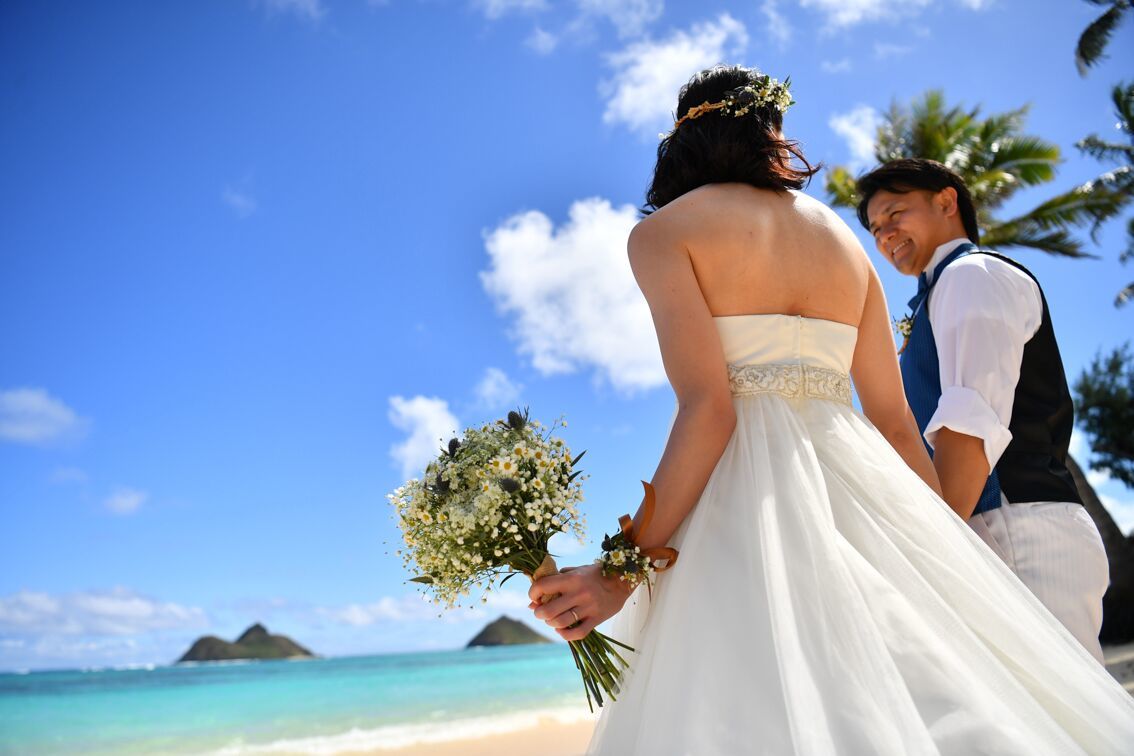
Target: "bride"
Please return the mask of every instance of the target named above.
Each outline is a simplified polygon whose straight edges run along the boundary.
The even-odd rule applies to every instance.
[[[786,86],[752,69],[724,66],[699,73],[680,91],[675,129],[663,139],[647,201],[653,211],[634,230],[628,243],[631,266],[652,312],[667,374],[679,401],[676,419],[653,480],[657,508],[639,547],[674,546],[681,554],[674,568],[658,576],[651,595],[589,565],[541,579],[530,589],[535,615],[571,641],[618,613],[616,634],[637,648],[617,699],[600,719],[590,751],[605,754],[1129,754],[1134,746],[1134,702],[941,499],[937,478],[903,394],[886,302],[877,274],[855,236],[828,207],[796,191],[817,171],[781,132],[783,111],[792,103]],[[851,407],[851,377],[863,413]]]

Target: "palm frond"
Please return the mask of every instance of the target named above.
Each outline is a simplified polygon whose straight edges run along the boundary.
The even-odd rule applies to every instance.
[[[1091,238],[1097,242],[1097,232],[1104,222],[1120,214],[1133,198],[1128,192],[1115,190],[1113,181],[1099,179],[1085,183],[1069,191],[1051,198],[1015,221],[1032,224],[1041,229],[1067,229],[1073,227],[1090,225]]]
[[[1057,145],[1037,137],[1023,136],[1014,137],[1008,136],[998,142],[990,145],[991,159],[988,169],[1009,172],[1016,176],[1023,185],[1031,186],[1051,181],[1055,175],[1055,169],[1060,159],[1060,151]]]
[[[981,244],[992,248],[1003,249],[1014,247],[1022,247],[1044,252],[1056,256],[1075,258],[1091,258],[1096,256],[1083,252],[1081,243],[1064,229],[1045,230],[1039,224],[1022,219],[1015,219],[1010,221],[994,225],[981,234]]]
[[[1124,159],[1134,165],[1134,145],[1130,145],[1104,141],[1096,135],[1092,134],[1076,143],[1076,147],[1082,152],[1096,159],[1118,161]]]
[[[1115,307],[1121,307],[1130,302],[1134,297],[1134,282],[1132,282],[1119,291],[1116,297],[1114,304]]]
[[[1089,68],[1103,59],[1105,50],[1115,29],[1131,6],[1127,0],[1116,0],[1113,6],[1106,11],[1083,31],[1076,46],[1075,59],[1077,67],[1081,75],[1085,76]]]
[[[831,199],[831,205],[839,207],[856,208],[859,200],[855,179],[847,168],[839,166],[828,170],[825,181],[825,187]]]
[[[1118,125],[1127,135],[1134,136],[1134,83],[1118,83],[1112,90],[1112,100],[1117,114],[1120,120]]]
[[[1134,258],[1134,216],[1128,220],[1127,229],[1127,248],[1119,255],[1119,261],[1124,264]]]

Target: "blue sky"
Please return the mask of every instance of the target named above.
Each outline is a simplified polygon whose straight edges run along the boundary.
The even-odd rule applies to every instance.
[[[1066,158],[1054,188],[1068,188],[1101,172],[1072,147],[1086,133],[1114,134],[1108,88],[1132,70],[1131,24],[1119,29],[1108,61],[1083,79],[1072,64],[1073,43],[1098,9],[1085,2],[1017,0],[824,0],[721,2],[481,0],[216,0],[192,3],[5,3],[0,11],[0,491],[0,669],[167,663],[205,632],[231,637],[258,620],[326,655],[456,647],[499,612],[522,613],[522,590],[508,590],[483,609],[441,617],[404,583],[385,497],[454,426],[481,422],[521,403],[546,420],[565,414],[571,447],[588,450],[587,511],[592,538],[634,506],[659,454],[672,409],[645,308],[630,278],[623,251],[680,83],[706,64],[738,61],[793,80],[796,101],[784,127],[813,160],[866,167],[862,147],[879,112],[935,87],[957,102],[996,112],[1031,103],[1028,130],[1060,145]],[[1069,375],[1075,376],[1096,352],[1129,339],[1134,309],[1114,310],[1112,296],[1134,271],[1115,260],[1124,240],[1117,223],[1101,235],[1096,261],[1067,261],[1019,252],[1046,287]],[[1126,530],[1134,527],[1134,493],[1095,475],[1107,503]],[[890,271],[872,250],[896,315],[911,285]],[[595,547],[566,544],[564,561],[593,559]],[[1025,211],[1053,189],[1021,195],[1006,211]]]

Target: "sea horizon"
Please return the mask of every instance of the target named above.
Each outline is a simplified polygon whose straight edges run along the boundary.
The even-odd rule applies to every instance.
[[[572,722],[590,717],[579,676],[565,643],[467,648],[297,659],[196,662],[95,669],[45,670],[0,673],[0,753],[200,753],[231,754],[273,752],[335,753],[343,751],[402,747],[504,733],[533,727],[542,719]]]

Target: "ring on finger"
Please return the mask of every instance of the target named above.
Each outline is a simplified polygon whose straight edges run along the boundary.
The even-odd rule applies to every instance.
[[[574,625],[578,625],[581,621],[575,610],[576,609],[571,609],[570,611],[573,616],[575,621]]]

